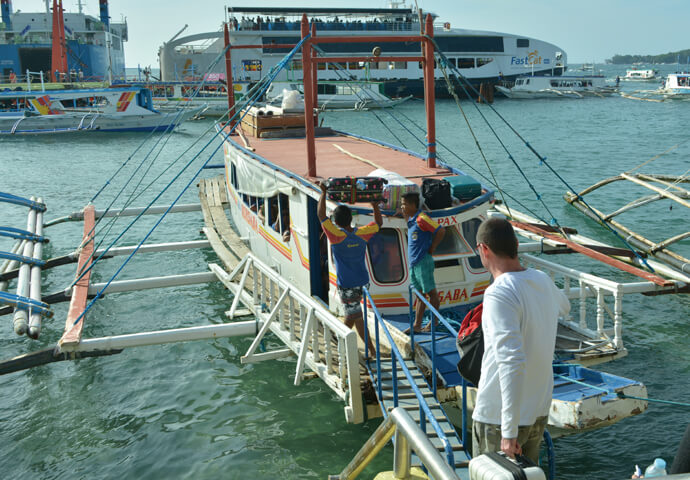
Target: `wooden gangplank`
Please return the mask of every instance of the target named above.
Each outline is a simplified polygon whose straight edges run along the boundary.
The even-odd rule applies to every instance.
[[[87,305],[88,295],[91,273],[90,267],[93,261],[95,229],[95,207],[89,204],[84,210],[84,232],[80,250],[78,264],[75,279],[80,279],[73,285],[71,298],[67,318],[65,324],[65,330],[62,337],[58,343],[59,346],[68,345],[75,345],[80,342],[85,320],[84,316],[79,319],[83,313]]]

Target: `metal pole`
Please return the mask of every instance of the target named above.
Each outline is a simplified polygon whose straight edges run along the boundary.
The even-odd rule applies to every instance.
[[[41,91],[45,92],[45,85],[43,72],[41,69],[40,73],[41,85]]]
[[[425,60],[424,69],[425,98],[427,121],[427,166],[430,168],[436,168],[436,146],[435,123],[435,88],[434,79],[435,75],[434,60],[434,47],[430,40],[426,40],[424,47]],[[425,32],[427,36],[433,37],[433,23],[431,15],[427,14],[425,25]]]
[[[234,127],[235,123],[234,115],[235,113],[234,90],[232,72],[231,52],[228,26],[227,21],[224,25],[224,33],[225,57],[226,79],[226,84],[228,103],[228,117],[230,120],[228,124],[230,128]]]
[[[316,177],[316,159],[314,135],[314,125],[313,116],[314,112],[313,97],[316,86],[313,80],[312,64],[311,57],[312,53],[311,43],[308,39],[302,45],[303,77],[304,93],[305,115],[305,132],[307,147],[307,154],[308,166],[307,175],[310,177]],[[306,14],[304,14],[301,23],[301,37],[303,39],[309,35],[309,24]]]
[[[30,298],[39,302],[41,301],[41,267],[36,265],[31,267],[30,278]],[[28,336],[33,339],[37,339],[41,330],[41,322],[42,316],[40,312],[31,311],[29,318],[29,323]],[[36,216],[35,233],[38,237],[43,235],[43,228],[42,224],[43,218],[43,212],[37,212]],[[35,242],[33,253],[34,258],[42,259],[42,254],[43,242]],[[37,201],[42,203],[42,198],[39,197]]]
[[[20,266],[16,292],[18,296],[27,297],[29,292],[30,268],[29,264],[24,263]],[[22,335],[27,332],[28,322],[28,311],[15,307],[13,320],[15,333]],[[37,210],[31,209],[28,214],[27,227],[27,231],[35,233]],[[24,246],[22,254],[27,257],[32,257],[33,249],[34,245],[32,241],[27,241]],[[31,197],[32,202],[35,198]]]
[[[411,466],[411,451],[408,440],[403,431],[396,427],[394,443],[394,457],[393,464],[394,478],[399,479],[405,479],[410,476]]]
[[[30,93],[31,92],[31,88],[30,73],[29,69],[27,69],[26,72],[27,85],[27,89]]]

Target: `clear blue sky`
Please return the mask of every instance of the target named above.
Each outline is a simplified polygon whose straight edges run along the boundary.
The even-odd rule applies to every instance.
[[[616,54],[658,54],[690,48],[690,37],[686,34],[690,19],[690,0],[444,0],[417,0],[419,7],[436,13],[442,21],[448,21],[455,27],[514,33],[544,40],[555,44],[568,53],[570,63],[595,62],[600,63]],[[388,2],[383,0],[111,0],[110,13],[113,22],[126,16],[129,27],[129,41],[126,45],[126,66],[134,67],[138,64],[157,67],[157,48],[185,25],[189,25],[185,35],[219,29],[224,17],[224,6],[283,6],[386,7]],[[45,11],[44,0],[13,0],[13,10],[32,11]],[[86,13],[98,16],[98,0],[82,0]],[[66,11],[77,11],[77,0],[62,0]]]

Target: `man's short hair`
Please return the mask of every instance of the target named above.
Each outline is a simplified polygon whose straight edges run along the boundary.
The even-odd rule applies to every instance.
[[[404,194],[403,193],[402,197],[406,202],[407,203],[411,203],[415,205],[418,209],[420,202],[419,193],[415,192],[409,192]]]
[[[517,258],[518,241],[512,226],[509,221],[503,218],[494,217],[488,219],[481,223],[477,231],[476,240],[478,244],[482,243],[489,247],[493,253],[500,257]]]
[[[351,225],[352,219],[352,214],[351,210],[348,206],[344,205],[340,205],[335,208],[333,215],[334,221],[340,228],[345,228]]]

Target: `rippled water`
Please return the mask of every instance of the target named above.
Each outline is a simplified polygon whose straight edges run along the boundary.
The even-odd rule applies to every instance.
[[[3,478],[321,478],[340,471],[380,423],[377,419],[360,426],[346,424],[341,401],[318,379],[293,387],[294,358],[244,366],[240,362],[252,339],[237,338],[131,349],[110,357],[58,363],[0,377],[0,464]],[[650,103],[616,97],[601,99],[511,101],[498,98],[494,106],[575,190],[630,169],[677,145],[668,153],[639,171],[683,175],[690,165],[687,126],[690,122],[690,105],[686,102]],[[63,216],[82,207],[148,136],[96,134],[0,139],[0,191],[43,197],[48,206],[47,219]],[[437,102],[438,138],[462,158],[454,158],[440,149],[441,158],[470,172],[464,161],[486,174],[485,156],[500,186],[543,219],[555,218],[585,234],[612,239],[560,198],[567,188],[517,141],[486,106],[480,109],[500,135],[549,209],[543,207],[501,148],[491,141],[491,132],[472,102],[461,103],[483,148],[481,155],[454,101]],[[624,337],[630,355],[599,369],[645,382],[652,398],[685,401],[690,397],[690,343],[687,326],[690,301],[687,296],[625,298]],[[658,455],[670,462],[689,418],[687,407],[652,404],[646,413],[601,430],[556,440],[558,478],[626,478],[636,464],[645,465]],[[227,292],[217,284],[111,295],[98,302],[88,315],[84,336],[89,337],[222,322],[229,304]],[[170,137],[151,137],[95,203],[103,209],[114,197],[136,164],[152,178],[173,165],[134,205],[147,203],[200,148],[196,146],[178,162],[176,158],[212,124],[194,121]],[[415,130],[406,119],[404,128],[385,113],[347,112],[326,115],[325,124],[421,150],[405,129]],[[215,260],[212,250],[139,255],[122,271],[121,278],[196,272]],[[625,217],[626,222],[656,240],[688,226],[689,211],[661,203]],[[47,321],[39,341],[13,335],[10,317],[3,317],[0,344],[3,359],[50,346],[60,337],[67,305],[56,305],[54,319]],[[152,235],[150,242],[202,239],[200,213],[171,215]],[[44,254],[49,257],[68,253],[81,239],[81,224],[60,224],[45,231],[51,241]],[[74,276],[74,266],[63,266],[43,274],[45,294],[63,289]],[[0,224],[23,228],[27,219],[24,208],[0,205]],[[610,211],[626,201],[624,190],[591,197],[601,210]],[[414,101],[398,107],[399,113],[421,126],[424,116],[422,102]],[[151,228],[155,219],[147,219],[125,235],[119,244],[134,244]],[[107,281],[125,258],[108,259],[95,273],[94,282]],[[365,472],[363,479],[393,465],[390,447]],[[114,225],[102,246],[108,245],[127,223],[123,220]],[[578,260],[566,260],[595,273],[602,267]],[[170,202],[182,189],[176,184],[158,203]],[[165,149],[141,162],[159,138]],[[194,172],[211,154],[204,151],[192,165]],[[181,202],[196,202],[196,191],[193,187]],[[607,75],[623,74],[625,69],[608,66]],[[0,249],[9,250],[12,241],[0,239]],[[624,89],[649,88],[643,84],[626,84]],[[205,171],[202,176],[216,175],[219,171]],[[211,164],[223,160],[216,153]],[[137,180],[124,191],[128,196]]]

